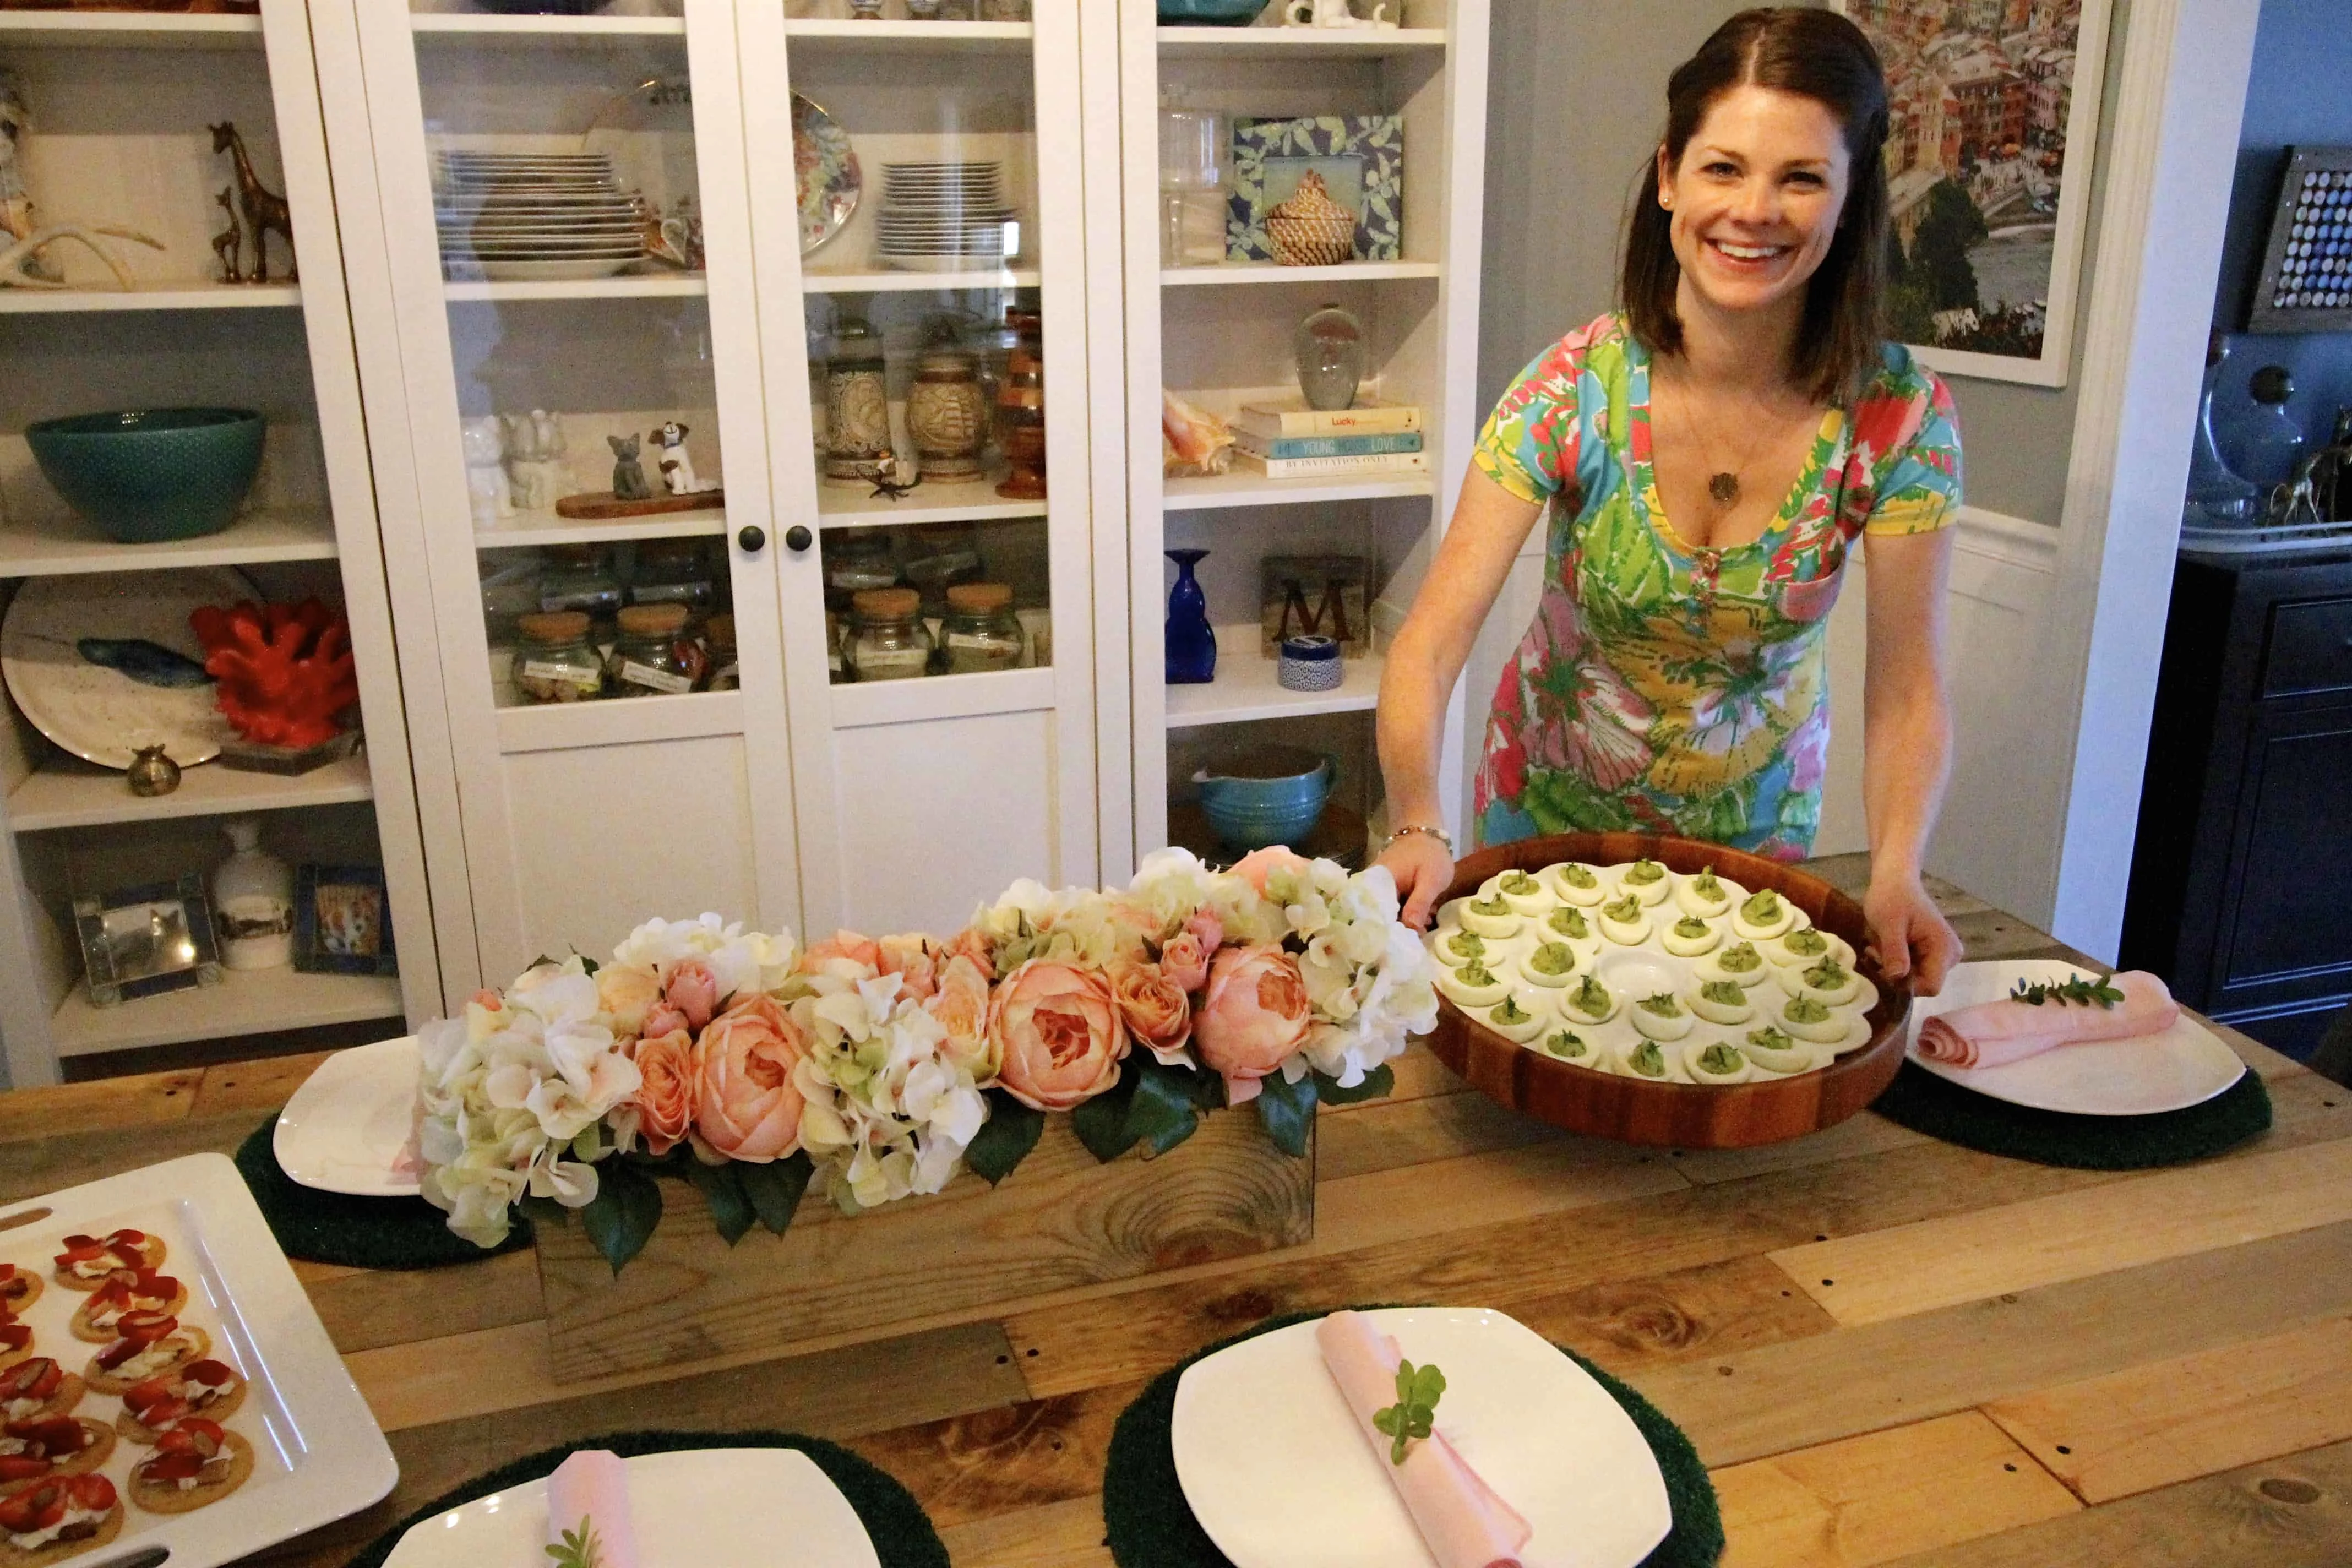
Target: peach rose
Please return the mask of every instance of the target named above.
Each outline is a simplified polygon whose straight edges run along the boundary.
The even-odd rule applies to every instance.
[[[1116,966],[1111,973],[1112,988],[1125,1026],[1135,1041],[1151,1051],[1162,1065],[1190,1065],[1184,1050],[1192,1032],[1192,1009],[1185,990],[1171,980],[1161,966],[1142,963],[1130,963]]]
[[[1160,973],[1181,994],[1199,991],[1206,983],[1212,949],[1188,925],[1163,944],[1158,963]]]
[[[496,989],[483,988],[478,990],[469,1000],[471,1005],[481,1007],[487,1011],[494,1013],[500,1011],[505,1006],[505,999]]]
[[[997,977],[991,946],[986,937],[975,928],[966,927],[940,949],[941,963],[955,957],[966,958],[978,969],[982,979],[992,983]]]
[[[972,1067],[976,1076],[984,1079],[993,1075],[996,1067],[988,1038],[990,987],[979,966],[961,954],[945,960],[937,991],[922,1004],[947,1034],[949,1054]]]
[[[640,1113],[640,1124],[648,1152],[657,1157],[667,1153],[686,1137],[692,1124],[698,1087],[694,1043],[682,1027],[658,1036],[647,1036],[638,1040],[634,1056],[643,1081],[632,1101]]]
[[[1261,896],[1267,896],[1268,877],[1276,869],[1303,870],[1309,865],[1308,861],[1286,847],[1273,846],[1253,851],[1232,868],[1233,873],[1247,880]]]
[[[614,1035],[625,1038],[642,1034],[647,1016],[659,1002],[662,989],[658,974],[650,965],[609,963],[600,968],[594,977],[600,1009],[613,1016]]]
[[[793,1070],[807,1050],[805,1037],[770,996],[755,993],[710,1021],[694,1045],[695,1134],[719,1155],[749,1163],[770,1163],[797,1151],[803,1097],[793,1082]]]
[[[878,973],[882,972],[883,952],[879,943],[855,931],[837,930],[831,937],[808,948],[802,956],[801,966],[803,971],[813,971],[824,961],[838,958],[847,959]]]
[[[1000,1082],[1022,1103],[1041,1110],[1067,1110],[1114,1086],[1129,1045],[1110,982],[1101,973],[1052,961],[1033,960],[1015,968],[997,988],[990,1006],[988,1031],[990,1048],[1000,1056]]]
[[[899,935],[882,938],[877,944],[880,955],[879,971],[883,973],[900,976],[903,994],[919,1001],[929,998],[938,989],[937,963],[929,938],[919,935]]]
[[[1226,1080],[1228,1103],[1238,1105],[1257,1096],[1260,1081],[1302,1045],[1311,1022],[1308,994],[1296,962],[1278,946],[1269,944],[1223,949],[1212,963],[1207,990],[1194,1025],[1194,1039],[1205,1062]]]
[[[692,1032],[686,1016],[665,1002],[657,1002],[648,1012],[639,1032],[645,1037],[656,1037],[675,1032]]]
[[[724,999],[719,994],[718,977],[704,959],[689,958],[676,963],[664,984],[664,999],[668,1008],[683,1016],[689,1029],[698,1032],[709,1023]]]

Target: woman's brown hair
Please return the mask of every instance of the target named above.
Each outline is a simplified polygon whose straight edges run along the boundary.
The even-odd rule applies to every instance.
[[[1808,280],[1804,313],[1790,366],[1792,380],[1824,403],[1843,403],[1857,395],[1877,366],[1881,350],[1889,202],[1882,150],[1888,132],[1887,94],[1880,59],[1862,30],[1842,15],[1811,7],[1785,6],[1746,10],[1727,20],[1668,79],[1668,119],[1663,143],[1668,163],[1675,166],[1715,100],[1738,87],[1749,84],[1813,99],[1839,120],[1849,155],[1850,183],[1837,233],[1817,272]],[[1631,332],[1654,353],[1680,352],[1683,330],[1675,304],[1681,269],[1670,243],[1671,214],[1660,206],[1657,159],[1645,165],[1626,241],[1620,289]]]

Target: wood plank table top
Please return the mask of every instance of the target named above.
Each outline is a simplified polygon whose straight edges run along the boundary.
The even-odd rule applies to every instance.
[[[2277,1126],[2248,1147],[2195,1167],[2138,1173],[2056,1170],[1957,1149],[1866,1114],[1809,1140],[1756,1150],[1688,1152],[1612,1146],[1521,1120],[1463,1087],[1423,1050],[1402,1059],[1393,1099],[1321,1113],[1317,1237],[1305,1247],[1040,1297],[1009,1314],[924,1321],[892,1339],[561,1387],[552,1383],[531,1255],[412,1275],[296,1265],[400,1460],[401,1484],[377,1509],[251,1560],[305,1568],[336,1566],[394,1519],[471,1477],[530,1450],[619,1428],[788,1428],[842,1440],[902,1480],[930,1512],[960,1568],[1108,1568],[1097,1489],[1114,1419],[1154,1373],[1270,1312],[1414,1299],[1500,1308],[1625,1377],[1685,1428],[1715,1476],[1736,1565],[2231,1568],[2338,1568],[2352,1561],[2352,1093],[2226,1028],[2221,1031],[2268,1082]],[[194,1151],[232,1151],[317,1063],[309,1057],[0,1095],[0,1199],[14,1200]],[[2079,956],[2018,919],[1943,885],[1933,889],[1975,957]],[[1842,856],[1814,868],[1858,892],[1864,861]]]

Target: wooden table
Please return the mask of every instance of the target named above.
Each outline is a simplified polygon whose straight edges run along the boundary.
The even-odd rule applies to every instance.
[[[1737,1564],[2317,1568],[2352,1563],[2352,1094],[2234,1033],[2229,1037],[2269,1082],[2278,1125],[2253,1145],[2197,1168],[2122,1174],[2051,1169],[1961,1151],[1865,1115],[1809,1141],[1753,1151],[1693,1153],[1635,1150],[1559,1135],[1465,1091],[1423,1052],[1404,1059],[1393,1100],[1323,1113],[1317,1240],[1304,1249],[1036,1299],[1019,1311],[765,1363],[560,1388],[550,1381],[531,1255],[413,1275],[296,1266],[400,1458],[402,1484],[378,1509],[253,1561],[330,1566],[415,1504],[525,1451],[627,1426],[787,1427],[844,1440],[909,1485],[970,1568],[1107,1565],[1097,1489],[1114,1418],[1150,1377],[1202,1344],[1276,1311],[1406,1298],[1500,1307],[1626,1377],[1683,1425],[1715,1473]],[[189,1152],[231,1149],[308,1074],[305,1058],[0,1095],[0,1194],[18,1198]],[[2069,955],[2042,933],[1954,889],[1937,889],[1975,957]],[[1858,886],[1859,857],[1820,863],[1834,881]]]

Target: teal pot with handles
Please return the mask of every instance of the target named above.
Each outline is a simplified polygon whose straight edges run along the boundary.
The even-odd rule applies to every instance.
[[[1220,840],[1231,848],[1246,851],[1279,844],[1304,844],[1319,821],[1338,774],[1338,761],[1328,754],[1293,746],[1269,745],[1251,748],[1194,774],[1202,810]]]

